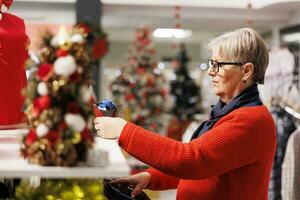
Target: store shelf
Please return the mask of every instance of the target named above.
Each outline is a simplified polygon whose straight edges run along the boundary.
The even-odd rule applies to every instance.
[[[50,178],[86,178],[109,177],[117,177],[129,175],[130,169],[116,141],[112,140],[106,140],[99,138],[95,138],[96,146],[104,150],[108,151],[109,163],[107,166],[99,167],[84,166],[68,167],[47,167],[36,165],[30,164],[25,160],[19,156],[19,152],[20,144],[19,144],[16,136],[23,134],[27,130],[12,130],[6,131],[0,130],[0,177],[5,178],[9,178],[13,177],[18,178],[27,178],[31,177]]]

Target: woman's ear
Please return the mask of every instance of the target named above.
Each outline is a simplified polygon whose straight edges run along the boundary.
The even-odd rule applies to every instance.
[[[243,66],[244,75],[243,76],[243,80],[248,80],[246,81],[252,80],[252,77],[254,73],[254,67],[253,63],[247,62],[249,63],[245,63]]]

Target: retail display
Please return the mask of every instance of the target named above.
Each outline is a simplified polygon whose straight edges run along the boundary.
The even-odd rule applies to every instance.
[[[294,72],[295,70],[295,59],[292,53],[286,48],[282,48],[278,49],[274,49],[269,52],[269,65],[266,71],[264,87],[263,86],[262,95],[263,99],[267,102],[269,102],[276,98],[281,98],[282,100],[290,102],[291,98],[290,94],[290,90],[295,78]],[[294,101],[290,103],[295,103]]]
[[[174,104],[170,112],[181,121],[188,120],[192,120],[195,113],[201,113],[200,102],[200,88],[196,84],[194,80],[190,77],[188,67],[189,58],[186,51],[185,44],[180,44],[180,50],[177,55],[174,61],[174,65],[176,77],[176,79],[170,83],[170,92],[174,99]]]
[[[273,163],[272,169],[269,186],[269,192],[268,199],[273,200],[282,199],[281,195],[282,171],[282,165],[285,155],[286,149],[288,142],[289,138],[294,131],[296,130],[295,121],[292,115],[288,113],[281,107],[277,105],[276,107],[275,105],[271,107],[271,109],[272,115],[276,123],[276,133],[277,147]]]
[[[297,117],[299,109],[299,88],[298,84],[299,76],[296,72],[296,61],[294,55],[286,48],[274,48],[269,53],[269,64],[265,76],[265,83],[261,90],[263,99],[265,102],[270,104],[270,110],[276,124],[277,147],[273,163],[269,186],[269,190],[268,199],[271,200],[284,199],[293,200],[297,194],[297,190],[295,190],[297,181],[292,178],[290,173],[294,173],[292,167],[295,166],[292,158],[296,156],[293,150],[293,146],[297,147],[297,137],[290,137],[297,128]],[[290,150],[286,151],[288,143],[290,143]]]
[[[92,34],[93,29],[86,24],[76,24],[70,34],[63,28],[57,36],[50,33],[44,34],[42,47],[38,54],[28,61],[28,67],[31,71],[31,75],[26,93],[25,109],[31,126],[29,133],[23,137],[23,145],[21,151],[22,155],[32,163],[43,165],[52,165],[71,166],[76,165],[78,161],[86,161],[88,149],[92,148],[94,140],[92,135],[94,114],[93,113],[93,104],[95,100],[91,86],[93,82],[92,78],[93,62],[97,61],[106,51],[102,44],[105,43],[105,34],[101,32],[98,33],[98,38]],[[97,46],[97,54],[94,53],[95,46]],[[99,44],[100,39],[103,43]]]
[[[0,199],[23,200],[104,200],[195,199],[229,199],[300,200],[300,76],[300,20],[299,1],[261,1],[257,0],[237,1],[164,1],[157,3],[149,1],[99,2],[98,0],[54,1],[17,1],[11,10],[14,0],[0,0]],[[105,139],[104,129],[94,124],[96,117],[120,117],[127,121],[117,138]],[[110,180],[146,171],[151,174],[151,180],[143,191],[132,199],[131,194],[136,183],[130,185],[122,184],[135,178],[122,180],[120,184],[112,184]],[[243,36],[233,38],[224,43],[225,38],[219,37],[220,44],[212,39],[221,33],[243,27],[254,29],[257,33],[249,32]],[[258,34],[263,37],[258,49],[254,48],[259,44],[250,38]],[[111,53],[102,60],[109,50],[108,36],[101,28],[109,30]],[[173,190],[174,194],[170,197],[160,190]],[[258,80],[262,85],[251,84]],[[81,22],[72,26],[73,21]],[[207,59],[215,61],[207,64]],[[238,34],[238,29],[231,34]],[[97,133],[94,127],[100,128]]]
[[[300,129],[298,126],[297,130],[292,133],[289,138],[287,145],[284,159],[282,164],[281,191],[281,195],[283,200],[296,200],[300,198],[300,192],[298,188],[299,188],[300,184],[300,170],[299,172],[300,165],[298,157],[300,153],[300,147],[299,143],[300,139]]]
[[[136,37],[134,42],[129,49],[128,65],[123,67],[117,71],[117,76],[110,86],[114,100],[117,104],[122,106],[120,114],[123,117],[127,120],[151,130],[157,131],[162,128],[162,123],[161,116],[165,111],[165,101],[167,93],[165,86],[165,80],[160,71],[155,60],[155,51],[150,37],[151,31],[147,28],[141,28],[136,31]]]
[[[28,48],[29,40],[27,34],[26,36],[24,21],[20,18],[12,14],[7,12],[11,5],[13,1],[11,0],[5,0],[0,2],[0,6],[1,10],[0,15],[0,91],[1,95],[0,102],[0,129],[2,125],[3,126],[18,124],[24,122],[26,119],[24,114],[22,110],[24,102],[24,98],[22,94],[22,91],[26,86],[25,62],[28,57]]]
[[[193,119],[195,114],[202,111],[200,106],[201,102],[200,87],[197,86],[194,80],[190,77],[188,67],[189,58],[186,51],[185,45],[181,43],[180,48],[178,53],[172,63],[175,70],[176,79],[170,82],[170,93],[173,98],[173,105],[170,111],[173,116],[172,117],[167,128],[167,136],[174,139],[181,141],[182,136],[185,130],[189,124]]]

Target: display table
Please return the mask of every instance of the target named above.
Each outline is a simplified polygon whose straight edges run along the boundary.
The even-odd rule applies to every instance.
[[[95,145],[100,148],[104,150],[108,151],[109,163],[107,166],[99,167],[82,166],[70,167],[49,167],[41,166],[30,164],[25,160],[19,156],[19,151],[20,145],[17,139],[20,135],[25,133],[29,130],[23,129],[18,129],[14,130],[0,130],[0,178],[27,178],[31,177],[48,178],[87,178],[110,177],[120,177],[129,175],[130,169],[116,141],[114,140],[107,140],[96,137],[95,140]]]

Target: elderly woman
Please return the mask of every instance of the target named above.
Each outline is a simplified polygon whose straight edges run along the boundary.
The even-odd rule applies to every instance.
[[[268,63],[268,53],[265,42],[257,32],[249,28],[243,28],[221,35],[210,42],[209,46],[213,56],[209,61],[209,68],[208,73],[211,78],[213,90],[220,100],[212,109],[209,119],[201,124],[192,137],[190,143],[182,143],[153,133],[120,118],[99,117],[95,119],[95,128],[99,136],[110,139],[117,138],[120,146],[131,155],[153,167],[146,171],[135,175],[119,179],[112,182],[130,184],[136,186],[131,196],[136,196],[142,189],[146,188],[154,190],[177,189],[177,200],[254,200],[267,200],[268,186],[271,168],[276,146],[274,122],[266,106],[262,105],[256,84],[264,82],[264,76]]]

